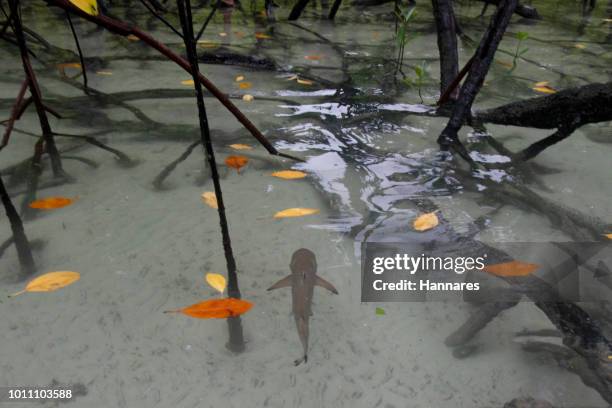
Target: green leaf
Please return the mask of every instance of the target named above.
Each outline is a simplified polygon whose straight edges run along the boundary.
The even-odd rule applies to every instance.
[[[526,32],[517,32],[516,36],[518,40],[523,41],[529,38],[529,34]]]
[[[375,312],[377,316],[378,315],[384,315],[386,314],[384,309],[379,307],[377,307]]]

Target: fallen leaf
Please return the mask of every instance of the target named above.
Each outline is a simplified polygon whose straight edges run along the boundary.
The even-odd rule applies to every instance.
[[[534,86],[532,89],[537,92],[549,94],[553,94],[557,92],[556,90],[547,85],[545,86]]]
[[[604,234],[605,237],[612,240],[612,233],[607,233],[609,234]]]
[[[574,47],[578,49],[585,49],[586,47],[586,45],[580,43],[576,43],[575,45],[574,43]]]
[[[59,72],[62,77],[66,77],[66,72],[64,71],[68,68],[72,68],[80,70],[82,69],[82,67],[80,63],[71,62],[73,63],[65,63],[57,64],[56,67],[57,67]]]
[[[603,21],[604,22],[612,23],[612,18],[604,18]]]
[[[177,310],[166,311],[163,313],[181,313],[194,318],[208,319],[211,318],[222,318],[235,317],[245,313],[251,309],[253,305],[252,303],[241,299],[231,298],[226,298],[222,299],[214,299],[208,300]]]
[[[289,81],[297,80],[298,78],[298,76],[296,75],[292,75],[288,77],[287,76],[286,80]]]
[[[513,68],[513,64],[512,63],[500,60],[495,60],[495,62],[509,69]]]
[[[129,34],[126,38],[130,41],[139,41],[140,39],[136,36],[132,34]]]
[[[252,83],[248,82],[240,82],[238,85],[239,88],[242,89],[248,89],[252,87]]]
[[[181,83],[182,85],[193,86],[194,84],[194,80],[192,79],[188,79],[190,80],[182,80]]]
[[[28,207],[35,209],[47,210],[56,209],[62,208],[70,205],[77,200],[69,198],[63,197],[47,197],[47,198],[36,200],[30,203]]]
[[[379,307],[377,307],[375,311],[376,315],[384,315],[386,314],[384,309]]]
[[[505,277],[526,276],[530,274],[539,269],[539,265],[514,260],[509,262],[491,265],[487,265],[483,268],[483,272],[484,271],[497,276]]]
[[[219,47],[219,43],[217,42],[212,41],[208,40],[199,40],[197,43],[199,47],[204,48],[215,48]]]
[[[204,203],[210,207],[216,209],[218,209],[218,204],[216,196],[214,192],[206,192],[202,193],[201,197]]]
[[[283,170],[285,171],[280,171],[272,173],[271,175],[278,178],[291,180],[292,179],[298,179],[305,178],[308,174],[301,171],[291,170]]]
[[[106,76],[110,76],[114,74],[110,71],[96,71],[96,74],[99,75]]]
[[[257,39],[269,39],[273,38],[271,36],[264,33],[258,32],[254,34]]]
[[[77,272],[67,271],[58,271],[56,272],[51,272],[40,276],[30,281],[22,291],[9,295],[10,298],[27,292],[51,292],[69,285],[79,280],[81,275]]]
[[[99,14],[97,0],[69,0],[70,2],[78,8],[84,11],[88,14],[96,16]]]
[[[303,57],[307,60],[310,60],[317,61],[322,59],[322,56],[320,55],[307,55]]]
[[[246,78],[242,75],[240,75],[236,77],[235,80],[236,82],[240,82],[244,80]]]
[[[227,36],[227,33],[223,32],[221,32],[220,31],[219,36],[223,37]]]
[[[415,230],[420,231],[426,231],[431,229],[435,227],[439,224],[439,220],[435,212],[429,212],[431,213],[426,213],[419,216],[413,221],[413,226]]]
[[[236,150],[252,150],[253,148],[252,146],[245,144],[230,144],[229,147]]]
[[[549,81],[540,81],[542,82],[538,82],[534,84],[534,87],[544,87],[549,85]]]
[[[313,81],[304,79],[301,79],[297,78],[297,83],[304,85],[313,85]]]
[[[245,94],[242,98],[242,100],[246,102],[250,102],[254,100],[254,99],[253,95],[247,94]]]
[[[206,282],[213,288],[221,293],[223,293],[225,290],[227,284],[224,276],[219,274],[213,273],[207,273],[206,276]]]
[[[321,211],[313,208],[290,208],[277,212],[274,216],[274,218],[285,218],[298,217],[317,214]]]
[[[239,174],[241,168],[245,166],[248,162],[249,161],[247,157],[241,156],[235,156],[231,155],[233,156],[228,156],[225,160],[225,164],[229,167],[236,169]]]

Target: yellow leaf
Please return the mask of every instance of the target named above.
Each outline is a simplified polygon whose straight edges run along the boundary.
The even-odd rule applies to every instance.
[[[304,79],[299,79],[298,77],[297,82],[298,83],[304,85],[313,85],[313,81]]]
[[[288,77],[287,76],[286,80],[289,81],[297,80],[298,78],[298,76],[296,75],[292,75]]]
[[[79,280],[80,278],[80,274],[76,272],[66,271],[59,271],[57,272],[51,272],[40,276],[32,280],[27,284],[25,289],[9,296],[12,297],[27,292],[48,292],[56,290],[69,285]]]
[[[181,81],[182,86],[183,85],[192,86],[194,85],[194,80],[190,79],[191,80],[185,80]]]
[[[271,175],[282,179],[299,179],[303,178],[307,176],[307,174],[301,171],[291,170],[283,170],[285,171],[280,171],[272,173]]]
[[[96,71],[96,74],[99,75],[106,76],[110,76],[114,74],[110,71]]]
[[[91,15],[97,16],[99,14],[97,0],[69,0],[73,5]]]
[[[310,208],[290,208],[277,212],[274,216],[274,218],[283,218],[298,217],[316,214],[320,212],[318,209]]]
[[[245,144],[232,144],[228,146],[236,150],[252,150],[253,148],[252,146]]]
[[[585,49],[586,47],[586,45],[580,43],[576,43],[575,45],[574,43],[574,47],[578,49]]]
[[[557,91],[549,86],[536,86],[532,88],[532,89],[537,92],[549,94],[553,94],[557,92]]]
[[[420,231],[426,231],[431,229],[435,227],[439,224],[439,220],[435,212],[431,212],[429,213],[423,214],[416,218],[413,222],[413,226],[415,230]]]
[[[235,80],[236,82],[240,82],[244,80],[246,78],[242,75],[240,75],[236,77]]]
[[[238,85],[239,88],[242,89],[248,89],[252,87],[252,83],[248,82],[240,82]]]
[[[538,82],[534,84],[534,87],[543,87],[548,86],[549,82],[550,81],[540,81],[542,82]]]
[[[218,204],[216,196],[214,192],[204,192],[201,196],[202,199],[204,203],[211,207],[211,208],[218,209]]]
[[[247,94],[245,94],[242,98],[242,100],[246,102],[250,102],[254,100],[254,99],[253,95]]]
[[[129,34],[126,38],[130,41],[139,41],[140,39],[136,36],[132,34]]]
[[[273,38],[271,36],[264,33],[258,32],[254,34],[257,39],[269,39]]]
[[[612,240],[612,233],[607,233],[609,234],[604,234],[605,237]]]
[[[221,293],[223,293],[226,287],[226,281],[225,277],[219,274],[213,273],[207,273],[206,276],[206,280],[209,285],[213,288]]]

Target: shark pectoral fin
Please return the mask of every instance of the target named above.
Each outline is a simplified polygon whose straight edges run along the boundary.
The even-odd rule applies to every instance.
[[[268,291],[280,288],[289,287],[293,286],[292,285],[292,275],[290,275],[280,280],[273,285],[269,288],[267,289]]]
[[[333,285],[317,275],[316,274],[315,281],[315,285],[319,286],[326,289],[335,294],[339,294],[337,290]]]

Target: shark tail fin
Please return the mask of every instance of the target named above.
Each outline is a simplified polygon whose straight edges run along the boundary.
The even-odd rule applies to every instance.
[[[280,280],[267,289],[268,291],[280,288],[289,287],[293,286],[292,285],[292,275],[288,275],[288,276]]]
[[[339,294],[336,288],[330,283],[317,275],[316,274],[315,281],[315,285],[319,286],[326,289],[335,294]]]

